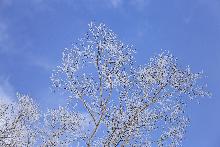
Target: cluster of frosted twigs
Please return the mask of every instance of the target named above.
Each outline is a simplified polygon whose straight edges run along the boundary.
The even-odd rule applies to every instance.
[[[53,89],[68,97],[68,105],[51,110],[42,115],[38,112],[37,107],[28,96],[18,96],[18,103],[8,104],[1,103],[0,110],[0,146],[31,146],[36,144],[40,146],[101,146],[111,147],[112,146],[132,146],[137,147],[166,146],[175,147],[181,145],[189,120],[187,116],[184,112],[185,107],[190,100],[198,97],[210,95],[197,81],[203,77],[202,73],[192,73],[189,67],[183,68],[177,64],[177,59],[173,55],[168,52],[163,52],[155,56],[145,65],[137,66],[133,56],[135,52],[132,46],[122,43],[114,33],[107,27],[103,24],[98,24],[90,23],[88,32],[80,39],[69,48],[64,49],[62,59],[62,63],[54,71],[51,77]]]

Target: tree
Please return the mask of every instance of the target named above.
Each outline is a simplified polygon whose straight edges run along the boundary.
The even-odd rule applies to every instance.
[[[4,101],[0,101],[0,146],[8,147],[17,146],[31,146],[35,143],[36,139],[36,128],[36,122],[38,121],[39,117],[39,112],[37,106],[29,96],[17,94],[18,100],[18,102],[16,103]]]
[[[51,78],[54,87],[68,96],[69,100],[78,105],[74,109],[74,113],[83,116],[82,109],[86,111],[87,121],[90,125],[88,128],[80,132],[84,135],[78,136],[75,139],[86,146],[151,146],[156,143],[159,146],[176,146],[180,145],[184,136],[186,128],[189,122],[187,117],[184,112],[184,108],[188,101],[187,98],[192,99],[203,96],[207,96],[210,94],[204,90],[204,86],[200,86],[197,81],[202,77],[202,73],[192,73],[189,67],[181,68],[177,63],[177,59],[173,55],[168,52],[164,52],[150,59],[148,64],[141,66],[136,66],[133,55],[135,51],[132,47],[119,41],[117,35],[102,23],[98,25],[91,23],[88,31],[83,38],[79,39],[70,49],[66,48],[63,53],[62,63],[54,72]],[[86,118],[76,117],[75,119],[85,120]]]
[[[31,146],[35,145],[40,146],[85,146],[89,147],[94,146],[143,146],[150,147],[155,145],[160,147],[165,146],[175,147],[181,145],[189,120],[184,111],[187,104],[190,100],[209,95],[204,86],[200,86],[198,82],[203,76],[202,72],[196,73],[191,72],[189,67],[183,68],[177,64],[177,60],[173,55],[166,51],[150,59],[149,63],[141,66],[137,66],[133,55],[135,51],[132,46],[122,43],[112,31],[102,23],[98,25],[91,23],[89,25],[89,31],[70,48],[65,48],[63,52],[62,62],[53,73],[51,77],[52,84],[54,91],[61,92],[64,97],[67,97],[68,102],[66,106],[60,107],[57,109],[50,109],[42,115],[38,110],[37,106],[30,97],[23,95],[18,95],[18,103],[0,103],[0,146]]]

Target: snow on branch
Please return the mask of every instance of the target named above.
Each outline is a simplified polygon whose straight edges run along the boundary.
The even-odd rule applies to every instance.
[[[188,126],[188,118],[184,112],[184,107],[190,101],[186,97],[193,99],[197,97],[206,96],[210,95],[197,81],[203,77],[202,73],[192,73],[189,67],[183,68],[177,64],[177,60],[173,55],[166,51],[150,59],[147,65],[139,66],[136,65],[133,55],[135,51],[131,45],[124,44],[119,40],[117,35],[104,24],[96,24],[92,22],[89,25],[89,31],[70,48],[64,50],[63,54],[62,63],[54,72],[51,78],[54,88],[68,94],[71,99],[80,106],[78,109],[84,109],[93,120],[92,129],[85,133],[87,135],[83,141],[84,145],[91,146],[150,146],[154,144],[161,146],[165,145],[176,146],[180,145],[184,136],[186,127]]]
[[[68,96],[69,101],[67,105],[56,109],[50,109],[44,114],[40,113],[37,106],[29,96],[18,94],[18,102],[12,103],[5,103],[0,100],[0,146],[85,146],[89,147],[94,146],[103,146],[107,147],[116,146],[144,146],[148,147],[155,146],[168,146],[173,147],[180,146],[186,133],[186,129],[189,124],[189,119],[185,111],[185,107],[192,99],[211,95],[205,89],[206,87],[200,84],[203,77],[203,72],[194,73],[189,67],[184,68],[178,64],[177,59],[169,52],[165,51],[151,58],[147,64],[139,66],[137,65],[133,56],[135,52],[132,45],[128,45],[120,41],[117,35],[103,23],[97,24],[91,22],[89,26],[88,32],[69,48],[65,48],[62,55],[62,62],[53,72],[51,79],[54,91],[60,92],[64,97]]]

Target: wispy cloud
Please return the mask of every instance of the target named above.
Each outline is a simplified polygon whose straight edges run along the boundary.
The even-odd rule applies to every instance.
[[[9,39],[8,27],[6,23],[2,21],[0,23],[0,53],[7,53],[9,51],[8,46],[10,46]]]
[[[113,8],[118,8],[121,4],[122,6],[123,0],[110,0],[110,2]]]
[[[51,62],[48,58],[41,55],[42,56],[35,55],[32,53],[28,54],[26,54],[26,60],[29,61],[29,65],[38,67],[42,69],[47,71],[51,71],[53,68],[55,64],[51,63]]]
[[[138,10],[144,10],[146,7],[147,6],[150,4],[151,0],[130,0],[129,2],[132,6]]]
[[[0,103],[7,102],[5,103],[10,103],[15,98],[15,94],[13,86],[10,84],[9,79],[8,77],[4,78],[6,77],[0,76]]]
[[[124,7],[125,5],[126,4],[127,4],[134,8],[135,9],[140,10],[144,10],[144,8],[150,4],[151,0],[109,0],[111,1],[107,1],[105,2],[110,3],[113,8],[115,8]]]
[[[25,44],[18,48],[16,47],[16,43],[14,40],[15,38],[10,34],[9,29],[10,29],[8,24],[6,22],[2,21],[0,23],[0,55],[6,55],[11,57],[15,56],[20,57],[21,57],[23,61],[24,59],[26,64],[34,66],[39,67],[45,70],[50,70],[52,67],[52,65],[47,58],[42,55],[41,56],[37,56],[37,55],[33,53],[34,49],[34,45],[28,39]],[[14,58],[10,58],[12,59]]]

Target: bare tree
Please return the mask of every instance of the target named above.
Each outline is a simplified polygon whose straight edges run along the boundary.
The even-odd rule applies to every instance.
[[[201,72],[197,73],[192,73],[189,67],[183,68],[177,64],[177,59],[173,55],[168,52],[164,52],[150,59],[148,64],[137,67],[133,55],[135,52],[132,46],[127,45],[118,40],[117,36],[108,28],[103,24],[98,25],[91,23],[89,26],[89,31],[70,48],[66,48],[63,53],[62,64],[53,73],[51,78],[53,85],[55,91],[59,91],[68,98],[68,102],[66,106],[55,109],[50,109],[43,115],[40,114],[37,106],[29,96],[18,94],[18,102],[5,102],[0,99],[0,146],[40,146],[44,147],[57,146],[85,146],[89,147],[94,146],[139,146],[150,147],[155,145],[160,147],[165,146],[175,147],[181,145],[189,120],[187,116],[184,112],[185,107],[190,100],[209,95],[198,82],[203,76]]]
[[[60,91],[66,95],[70,101],[68,107],[71,108],[71,104],[75,104],[72,110],[64,108],[48,112],[46,116],[47,128],[51,128],[55,131],[48,131],[49,134],[45,142],[49,146],[53,146],[65,144],[76,143],[86,146],[144,146],[148,147],[156,145],[160,147],[165,146],[175,147],[180,145],[185,134],[185,130],[189,123],[188,118],[184,112],[185,107],[189,100],[210,94],[204,90],[204,87],[198,84],[198,80],[203,77],[202,73],[192,73],[189,67],[183,68],[177,64],[177,59],[173,55],[168,52],[164,52],[150,59],[148,64],[141,66],[136,66],[133,55],[135,51],[132,46],[122,43],[114,33],[107,27],[103,24],[97,25],[91,22],[89,25],[89,31],[70,48],[66,48],[63,53],[62,63],[54,72],[51,78],[55,90]]]
[[[44,147],[57,146],[66,146],[70,145],[75,142],[77,142],[79,138],[83,138],[85,136],[81,131],[85,126],[83,125],[83,121],[85,121],[84,117],[78,113],[73,112],[69,110],[65,107],[59,107],[58,109],[50,110],[46,113],[45,114],[43,122],[42,129],[39,129],[40,141],[41,141],[40,145]]]
[[[17,103],[13,102],[8,102],[0,100],[0,146],[4,147],[23,146],[32,146],[35,144],[37,133],[37,129],[36,124],[39,118],[39,114],[38,110],[37,105],[35,105],[33,101],[29,96],[23,95],[18,94],[17,97],[18,97],[18,101]]]

